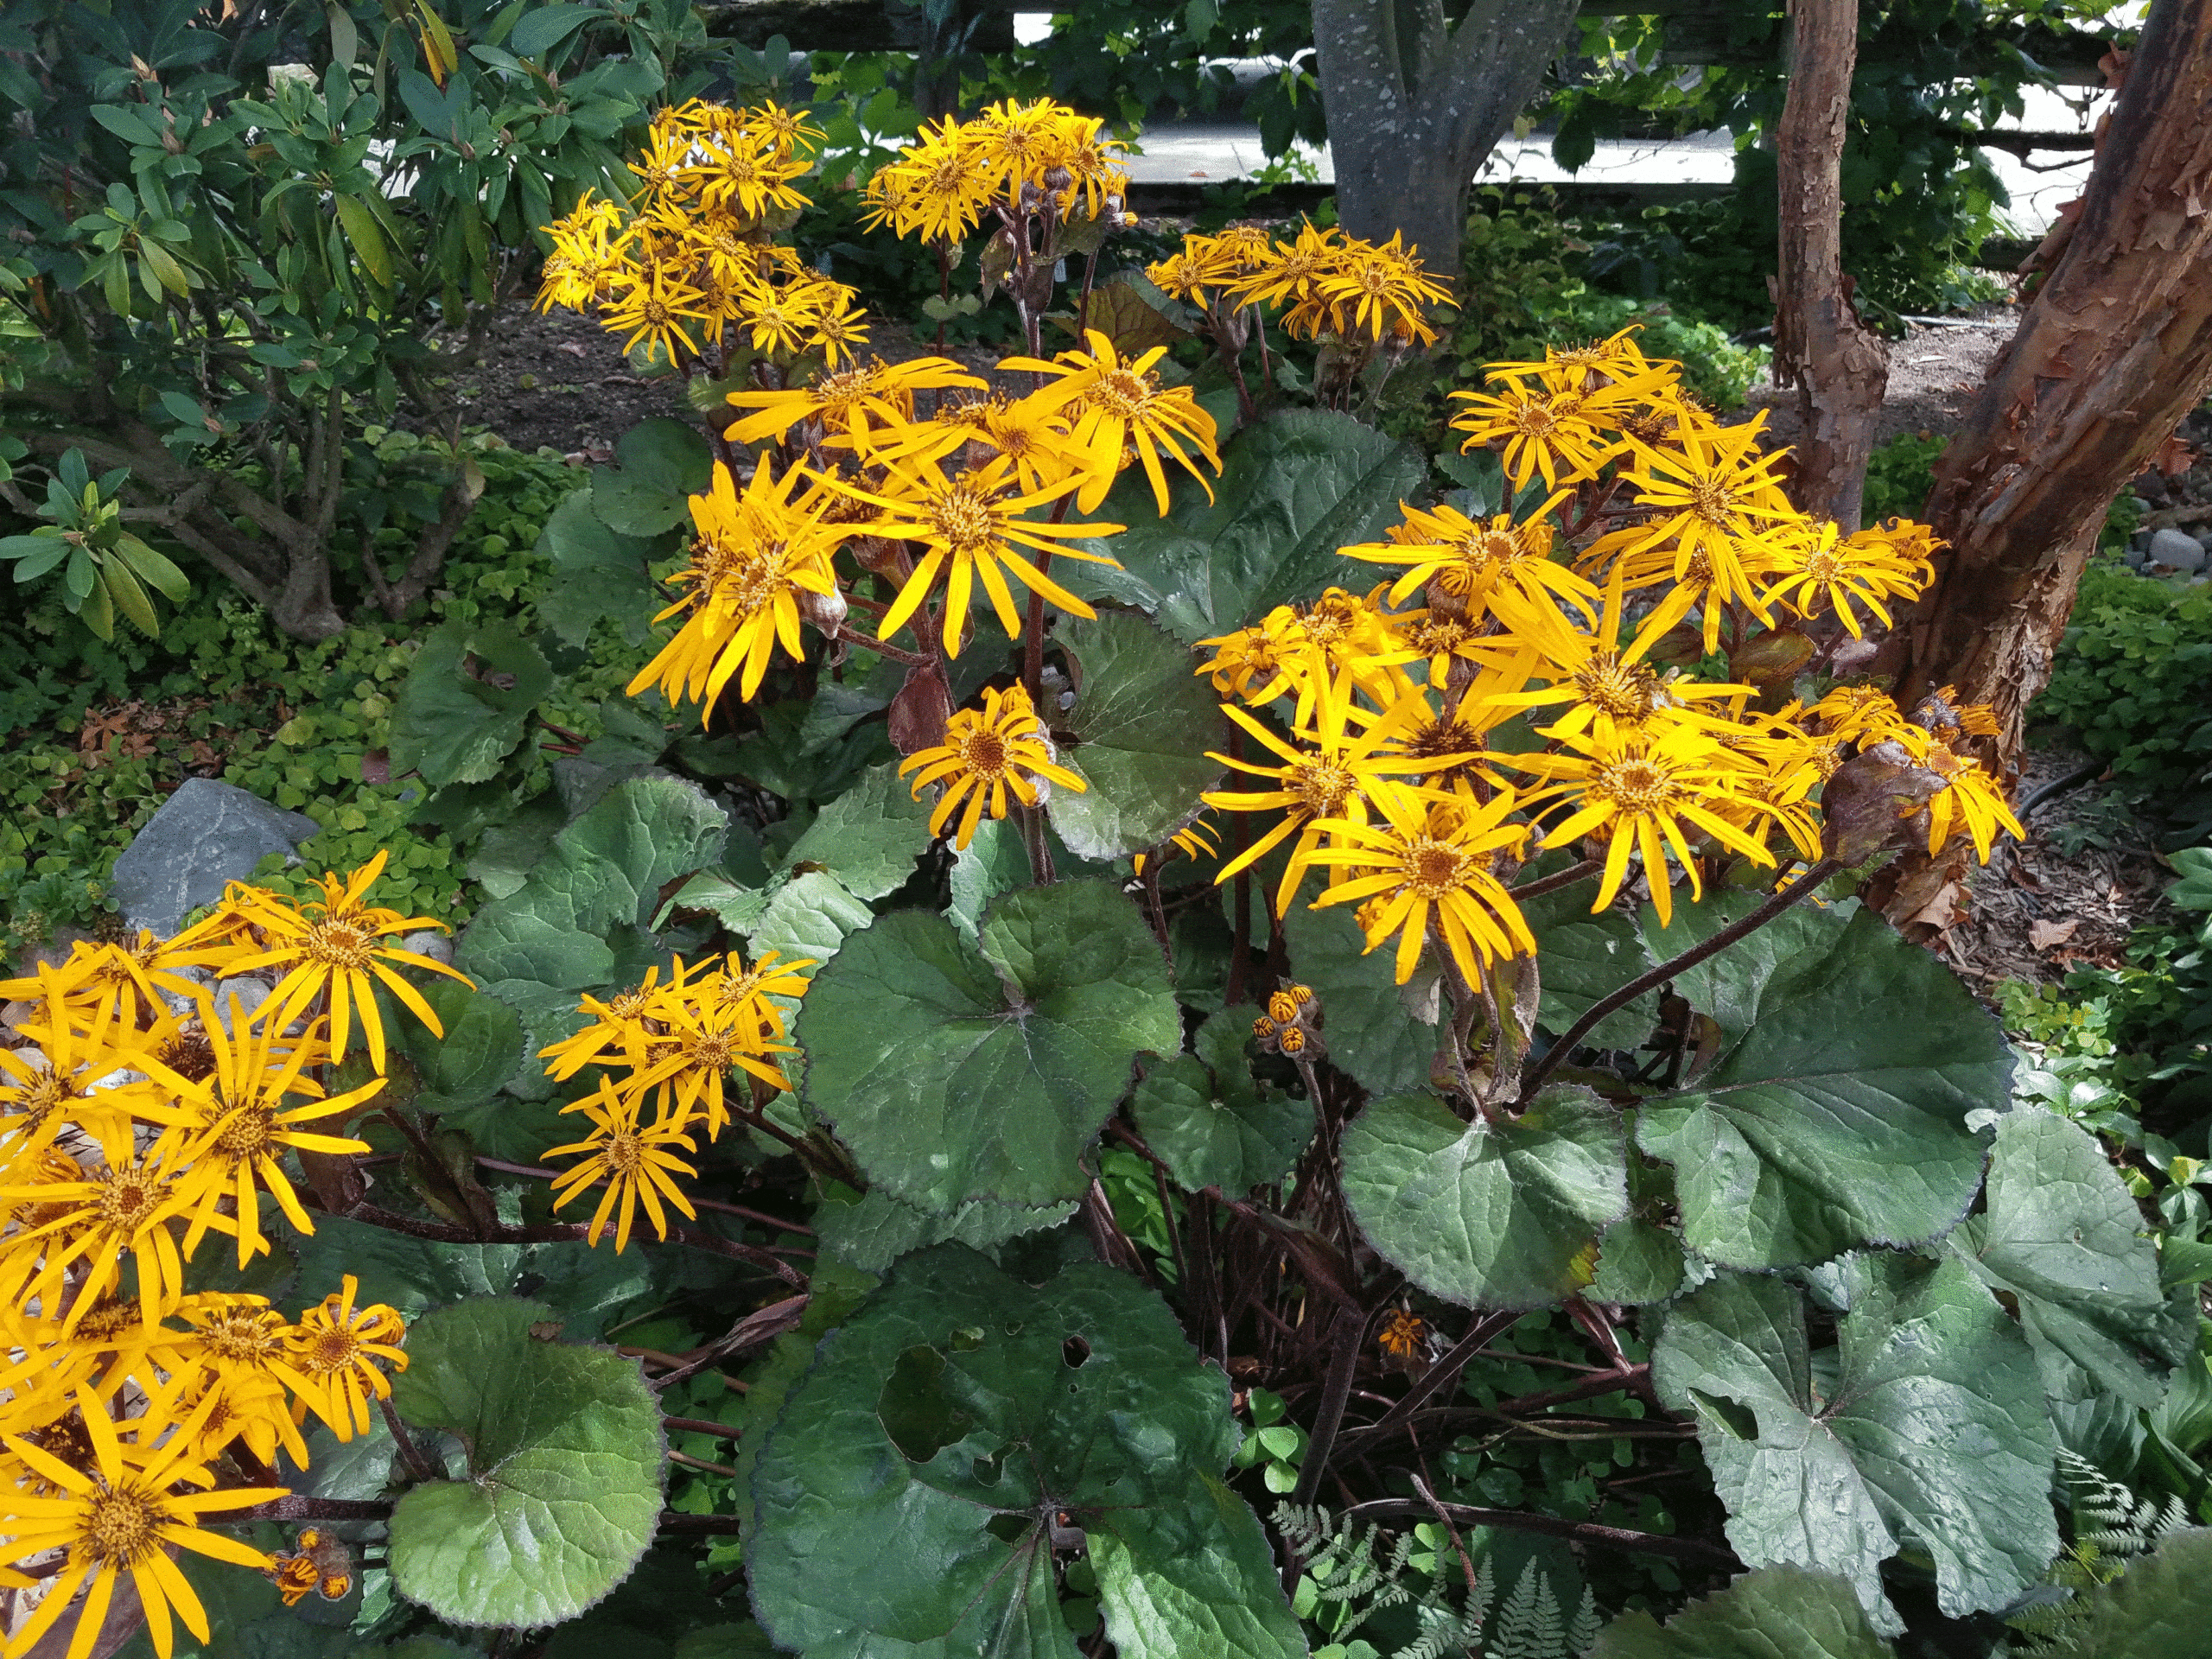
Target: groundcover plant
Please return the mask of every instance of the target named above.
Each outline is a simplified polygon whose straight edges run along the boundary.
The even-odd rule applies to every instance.
[[[1853,874],[1895,849],[2020,831],[1963,739],[1984,717],[1939,696],[1910,710],[1826,670],[1928,579],[1928,533],[1903,521],[1847,536],[1792,509],[1756,425],[1719,427],[1629,334],[1497,366],[1458,416],[1468,490],[1414,506],[1427,462],[1348,414],[1443,302],[1414,251],[1314,228],[1196,236],[1147,274],[1095,280],[1123,213],[1120,166],[1097,122],[1039,103],[937,126],[865,187],[880,221],[939,249],[946,289],[980,226],[980,298],[1009,296],[1028,347],[988,375],[940,355],[882,359],[850,292],[776,242],[804,207],[807,124],[787,110],[690,104],[658,119],[628,203],[588,199],[556,227],[543,302],[589,308],[709,412],[708,435],[649,425],[555,516],[542,639],[476,626],[423,647],[394,746],[451,810],[506,812],[501,768],[578,637],[658,615],[677,626],[630,686],[632,708],[474,868],[489,897],[448,953],[373,894],[381,859],[295,903],[242,885],[174,938],[89,944],[16,982],[1,1088],[11,1656],[198,1641],[213,1653],[799,1653],[828,1659],[1464,1651],[1884,1653],[1906,1588],[1953,1618],[2017,1611],[2056,1557],[2056,1414],[2155,1407],[2198,1338],[2193,1288],[2168,1289],[2131,1198],[2085,1131],[2008,1103],[2005,1042],[1948,969],[1849,899]],[[1472,1504],[1440,1477],[1467,1421],[1591,1439],[1576,1406],[1609,1397],[1598,1436],[1659,1435],[1718,1501],[1707,1535]],[[1519,1527],[1731,1586],[1664,1629],[1637,1611],[1607,1627],[1528,1576],[1486,1636],[1496,1535]],[[2116,1654],[2181,1604],[2199,1533],[2080,1601]],[[1468,1367],[1541,1309],[1572,1340],[1545,1387],[1461,1407]]]

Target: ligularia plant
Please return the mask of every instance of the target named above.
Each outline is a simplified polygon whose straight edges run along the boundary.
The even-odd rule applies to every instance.
[[[12,984],[4,1071],[10,1659],[71,1618],[77,1659],[134,1595],[157,1650],[291,1651],[325,1600],[342,1651],[567,1651],[647,1640],[682,1655],[1292,1659],[1459,1647],[1567,1652],[1625,1602],[1715,1590],[1668,1630],[1630,1611],[1592,1651],[1885,1651],[1904,1601],[1958,1618],[2022,1605],[2059,1553],[2053,1458],[2091,1400],[2149,1424],[2198,1334],[2113,1168],[2082,1129],[2011,1103],[2004,1037],[1948,969],[1853,896],[1877,863],[2021,831],[1984,749],[1986,712],[1838,677],[1840,643],[1878,634],[1930,579],[1938,543],[1904,521],[1849,532],[1796,512],[1758,422],[1724,424],[1627,334],[1493,367],[1457,410],[1448,494],[1424,457],[1344,412],[1423,343],[1446,296],[1402,244],[1233,225],[1140,270],[1114,269],[1126,181],[1100,123],[1046,102],[938,124],[861,188],[871,219],[938,254],[936,345],[899,359],[844,285],[777,240],[808,207],[805,118],[691,102],[656,120],[626,202],[588,197],[552,228],[543,302],[595,311],[644,371],[683,378],[708,429],[648,422],[554,515],[538,634],[478,620],[431,636],[395,712],[391,753],[441,823],[478,825],[480,902],[450,956],[368,899],[377,865],[293,900],[243,886],[174,939],[94,946]],[[2083,1624],[2179,1603],[2193,1533],[2083,1599]],[[1025,349],[988,364],[944,336],[1003,291]],[[588,735],[544,712],[593,687]]]

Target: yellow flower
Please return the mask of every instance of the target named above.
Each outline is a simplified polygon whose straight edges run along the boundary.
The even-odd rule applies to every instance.
[[[130,1254],[136,1268],[143,1322],[150,1330],[182,1292],[183,1265],[169,1224],[198,1194],[181,1179],[189,1173],[181,1145],[169,1131],[139,1154],[134,1147],[131,1127],[109,1127],[99,1140],[106,1161],[76,1171],[75,1179],[54,1169],[61,1178],[0,1187],[0,1199],[29,1199],[40,1205],[42,1217],[7,1239],[5,1278],[19,1303],[56,1295],[73,1265],[83,1262],[83,1274],[63,1325],[68,1331],[120,1277],[122,1256]],[[236,1224],[219,1216],[209,1224],[230,1232]]]
[[[311,1408],[342,1442],[370,1429],[367,1397],[388,1398],[391,1388],[383,1366],[405,1370],[409,1360],[397,1344],[404,1337],[404,1321],[397,1310],[380,1304],[355,1308],[359,1281],[350,1273],[342,1278],[342,1288],[303,1313],[290,1334],[291,1369],[303,1384],[292,1410],[296,1423]]]
[[[296,1230],[312,1235],[315,1227],[294,1192],[281,1160],[286,1148],[328,1154],[370,1152],[366,1141],[303,1129],[302,1125],[346,1115],[383,1090],[386,1079],[379,1076],[344,1094],[326,1100],[321,1084],[303,1074],[303,1067],[322,1060],[321,1046],[308,1039],[285,1042],[274,1023],[254,1024],[238,1018],[234,1001],[230,1030],[203,1004],[203,1034],[213,1054],[215,1070],[204,1080],[184,1077],[150,1058],[145,1067],[197,1116],[196,1134],[183,1154],[190,1167],[180,1180],[182,1190],[194,1197],[194,1217],[181,1248],[188,1258],[220,1212],[230,1211],[241,1270],[255,1254],[268,1248],[259,1225],[259,1192],[266,1189]],[[296,1096],[303,1103],[286,1106]]]
[[[1682,727],[1603,728],[1560,735],[1573,753],[1498,754],[1497,762],[1552,780],[1525,798],[1531,806],[1557,796],[1569,798],[1576,809],[1545,836],[1547,849],[1601,832],[1610,836],[1603,878],[1592,912],[1603,912],[1619,890],[1631,852],[1640,849],[1653,903],[1663,927],[1671,920],[1671,887],[1664,857],[1670,846],[1690,882],[1694,898],[1701,896],[1701,880],[1683,830],[1699,831],[1762,865],[1775,861],[1762,844],[1717,812],[1717,804],[1743,792],[1748,766],[1710,738]]]
[[[305,1394],[316,1387],[293,1367],[293,1325],[263,1297],[250,1294],[205,1293],[186,1298],[177,1312],[193,1334],[178,1341],[181,1361],[170,1368],[175,1386],[192,1389],[198,1396],[217,1392],[247,1405],[249,1412],[233,1425],[233,1438],[241,1439],[264,1464],[270,1464],[279,1444],[302,1469],[308,1465],[308,1452],[283,1395],[286,1388]]]
[[[1932,569],[1914,538],[1878,531],[1862,531],[1845,538],[1834,522],[1823,522],[1799,532],[1784,543],[1783,575],[1761,596],[1763,602],[1786,601],[1803,618],[1815,617],[1824,608],[1833,608],[1853,638],[1864,638],[1862,622],[1852,607],[1856,601],[1888,627],[1892,620],[1885,600],[1916,597],[1930,578]]]
[[[1975,760],[1955,753],[1950,747],[1916,725],[1906,725],[1897,735],[1916,762],[1945,779],[1945,786],[1927,803],[1929,819],[1928,851],[1932,857],[1962,830],[1971,838],[1980,863],[1988,863],[1998,831],[2002,829],[2017,839],[2025,839],[2024,828],[2009,806],[2002,785]]]
[[[1363,330],[1378,344],[1387,336],[1400,342],[1431,343],[1438,335],[1426,319],[1424,306],[1452,304],[1450,289],[1425,275],[1417,250],[1402,245],[1402,232],[1397,232],[1384,245],[1372,245],[1354,238],[1344,251],[1338,270],[1319,278],[1319,291],[1338,311],[1333,332],[1347,336]]]
[[[421,930],[444,926],[429,917],[407,918],[391,909],[362,902],[388,861],[388,851],[379,850],[368,863],[342,880],[332,872],[315,883],[322,895],[297,908],[270,893],[256,892],[251,900],[251,919],[268,940],[266,949],[234,964],[241,971],[272,967],[284,969],[283,976],[253,1017],[280,1031],[319,997],[327,996],[331,1027],[329,1059],[341,1061],[349,1049],[353,1014],[358,1012],[373,1068],[385,1071],[385,1037],[372,989],[380,982],[435,1035],[443,1037],[442,1025],[419,991],[393,969],[403,966],[429,969],[472,987],[473,982],[442,963],[384,941]]]
[[[1594,624],[1598,588],[1586,578],[1549,558],[1554,532],[1548,516],[1567,495],[1558,491],[1522,523],[1503,512],[1478,522],[1446,504],[1426,511],[1402,505],[1405,523],[1391,529],[1389,543],[1357,544],[1339,549],[1344,555],[1371,563],[1408,566],[1389,590],[1392,603],[1402,603],[1424,584],[1431,589],[1433,607],[1439,593],[1465,612],[1470,624],[1495,613],[1511,628],[1543,627],[1546,618],[1557,621],[1556,601],[1563,601]]]
[[[1540,473],[1548,491],[1594,476],[1613,451],[1618,416],[1634,399],[1630,389],[1612,385],[1590,391],[1559,391],[1508,382],[1500,394],[1455,391],[1449,396],[1470,406],[1449,423],[1450,428],[1467,434],[1462,450],[1502,443],[1504,468],[1518,490]]]
[[[1085,460],[1071,444],[1069,427],[1054,405],[1033,395],[1016,401],[995,396],[942,404],[931,418],[893,430],[870,449],[871,459],[886,462],[931,461],[951,455],[970,443],[981,444],[1012,461],[1020,488],[1033,493],[1059,483]]]
[[[633,1101],[657,1091],[658,1120],[677,1128],[685,1128],[695,1115],[704,1116],[709,1138],[717,1138],[728,1119],[724,1084],[732,1068],[745,1071],[781,1092],[791,1085],[772,1055],[798,1052],[788,1046],[763,1040],[746,1007],[664,993],[654,1003],[652,1012],[660,1029],[652,1040],[652,1063],[623,1085]]]
[[[562,1173],[553,1183],[555,1211],[600,1180],[607,1184],[588,1228],[588,1243],[595,1247],[608,1221],[619,1211],[615,1247],[618,1254],[626,1247],[637,1205],[642,1199],[658,1239],[668,1236],[663,1198],[689,1218],[696,1214],[674,1179],[676,1174],[694,1175],[696,1172],[667,1150],[674,1145],[691,1151],[694,1143],[674,1124],[666,1122],[639,1128],[638,1096],[617,1093],[612,1079],[602,1077],[597,1096],[565,1109],[582,1111],[594,1127],[584,1141],[548,1149],[546,1158],[584,1154],[584,1160]]]
[[[9,1174],[40,1158],[71,1125],[96,1137],[106,1128],[126,1125],[133,1116],[163,1116],[143,1084],[123,1082],[121,1075],[141,1069],[147,1058],[144,1037],[118,1022],[116,1002],[102,1002],[95,1011],[88,1031],[61,1021],[65,979],[52,967],[42,967],[33,983],[48,985],[42,1020],[27,1022],[21,1029],[31,1046],[0,1049],[0,1174]]]
[[[1394,774],[1419,773],[1431,767],[1430,760],[1393,753],[1388,747],[1417,714],[1414,702],[1401,702],[1357,735],[1351,731],[1351,683],[1348,670],[1317,702],[1318,726],[1295,734],[1315,747],[1303,749],[1283,741],[1241,708],[1224,703],[1223,711],[1281,763],[1270,766],[1210,752],[1209,758],[1255,778],[1273,782],[1274,788],[1244,791],[1206,791],[1201,798],[1206,805],[1227,811],[1282,811],[1283,818],[1220,870],[1216,885],[1230,880],[1294,834],[1297,836],[1275,896],[1276,914],[1285,914],[1308,868],[1316,863],[1323,836],[1337,837],[1340,823],[1363,822],[1369,791]]]
[[[870,534],[922,543],[926,549],[878,627],[877,638],[887,639],[915,613],[933,589],[940,570],[948,573],[942,639],[948,656],[957,656],[974,584],[980,580],[1009,637],[1019,636],[1023,622],[1005,580],[1007,575],[1068,613],[1089,619],[1096,614],[1088,604],[1055,583],[1019,547],[1114,566],[1112,558],[1061,544],[1067,541],[1121,533],[1121,524],[1049,523],[1024,517],[1074,491],[1075,479],[1027,494],[1020,494],[1013,462],[1003,455],[948,479],[938,462],[890,463],[877,492],[838,480],[835,488],[883,511],[886,516],[861,527]]]
[[[825,365],[830,369],[856,361],[855,347],[867,345],[869,329],[866,311],[858,306],[856,292],[842,284],[825,283],[810,333],[804,342],[808,349],[822,351]]]
[[[944,745],[918,750],[901,762],[899,776],[917,772],[911,791],[916,800],[931,784],[945,785],[930,821],[932,836],[942,835],[955,810],[966,801],[955,836],[956,849],[965,849],[986,809],[994,820],[1007,817],[1009,793],[1024,806],[1033,806],[1039,798],[1035,780],[1040,778],[1081,793],[1088,789],[1084,779],[1055,763],[1051,747],[1026,690],[1019,684],[1001,691],[985,688],[983,709],[957,710],[949,720]]]
[[[1003,171],[956,120],[947,117],[934,128],[925,122],[920,130],[921,143],[902,149],[900,160],[880,168],[868,181],[865,194],[871,210],[862,225],[868,229],[888,224],[901,238],[914,235],[927,242],[954,245],[976,226]]]
[[[655,1001],[662,988],[656,986],[660,970],[658,965],[649,968],[640,985],[603,1001],[587,994],[581,998],[578,1012],[591,1015],[593,1020],[569,1037],[538,1051],[537,1058],[548,1060],[545,1073],[557,1080],[566,1080],[588,1064],[624,1064],[637,1071],[648,1065],[652,1035],[649,1024]],[[680,981],[671,988],[681,989]]]
[[[758,690],[779,641],[794,660],[804,657],[798,594],[831,594],[836,590],[831,556],[852,527],[827,521],[809,503],[791,501],[791,493],[808,475],[794,464],[779,479],[771,459],[761,458],[741,497],[729,468],[717,461],[709,493],[689,498],[696,532],[690,566],[671,579],[689,592],[655,617],[657,622],[688,610],[690,613],[675,637],[627,684],[629,696],[656,685],[672,706],[688,699],[698,702],[703,727],[725,684],[741,670],[741,697],[748,702]]]
[[[613,334],[628,334],[622,348],[630,353],[643,340],[672,366],[681,366],[686,356],[696,359],[700,348],[685,325],[700,323],[710,315],[701,290],[657,262],[641,269],[625,291],[602,307],[602,326]]]
[[[28,1653],[86,1589],[67,1659],[87,1659],[99,1636],[119,1579],[128,1572],[144,1609],[155,1651],[169,1659],[174,1645],[172,1611],[203,1644],[211,1639],[208,1622],[198,1596],[167,1553],[171,1547],[258,1570],[268,1567],[266,1554],[202,1526],[208,1515],[245,1508],[285,1495],[283,1488],[240,1488],[179,1493],[179,1484],[213,1484],[207,1471],[188,1459],[197,1434],[181,1431],[158,1449],[141,1442],[125,1449],[105,1412],[92,1404],[81,1414],[93,1456],[92,1469],[73,1468],[22,1436],[8,1436],[6,1446],[52,1495],[35,1495],[19,1483],[6,1502],[10,1546],[19,1560],[59,1547],[67,1552],[46,1597],[15,1630],[8,1649],[12,1656]]]
[[[1624,598],[1624,574],[1617,568],[1607,587],[1603,613],[1593,633],[1548,632],[1530,639],[1537,658],[1532,671],[1554,682],[1541,690],[1484,695],[1484,701],[1495,709],[1516,709],[1564,703],[1572,705],[1544,734],[1563,738],[1593,726],[1602,733],[1640,728],[1659,717],[1710,721],[1710,717],[1694,713],[1695,703],[1732,700],[1748,695],[1749,688],[1733,684],[1709,684],[1661,676],[1643,659],[1671,629],[1680,612],[1663,605],[1646,618],[1625,649],[1618,645]]]
[[[817,422],[826,435],[845,438],[853,448],[865,452],[869,447],[870,419],[891,428],[903,427],[912,416],[914,391],[924,390],[985,390],[985,383],[949,359],[932,355],[892,365],[877,359],[820,376],[807,386],[783,391],[737,391],[728,394],[729,403],[758,410],[730,426],[724,435],[733,442],[749,443],[766,437],[782,438],[794,425]]]
[[[1156,347],[1125,362],[1107,336],[1096,329],[1086,332],[1090,352],[1066,350],[1050,360],[1019,356],[1002,359],[1001,367],[1058,377],[1033,396],[1050,407],[1069,405],[1072,446],[1088,475],[1075,499],[1078,511],[1091,512],[1101,503],[1123,464],[1125,449],[1134,448],[1154,487],[1158,511],[1164,517],[1170,508],[1160,454],[1166,454],[1200,482],[1211,501],[1213,491],[1184,449],[1186,445],[1220,472],[1215,421],[1197,402],[1190,386],[1162,387],[1152,368],[1165,354],[1166,346]]]
[[[1527,825],[1503,822],[1517,804],[1511,790],[1499,790],[1487,804],[1433,801],[1421,791],[1385,785],[1369,797],[1385,822],[1325,821],[1321,826],[1338,838],[1336,846],[1315,853],[1314,860],[1335,868],[1339,880],[1315,901],[1315,907],[1346,902],[1362,903],[1361,922],[1370,952],[1394,933],[1398,935],[1395,977],[1401,985],[1409,980],[1431,932],[1440,938],[1467,983],[1480,980],[1480,965],[1501,957],[1536,954],[1537,946],[1516,903],[1491,870],[1498,854],[1514,855],[1529,834]]]

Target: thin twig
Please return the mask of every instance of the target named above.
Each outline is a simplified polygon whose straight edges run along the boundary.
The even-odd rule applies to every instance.
[[[722,1440],[734,1442],[741,1438],[742,1430],[728,1425],[686,1417],[664,1414],[663,1422],[665,1428],[705,1434]]]
[[[1335,1447],[1363,1342],[1369,1316],[1365,1310],[1351,1302],[1338,1305],[1331,1337],[1336,1344],[1324,1384],[1324,1391],[1292,1503],[1302,1506],[1312,1504]]]
[[[778,1230],[813,1236],[817,1230],[804,1224],[790,1221],[740,1205],[694,1196],[690,1200],[697,1208],[733,1215]],[[510,1162],[480,1154],[474,1160],[479,1166],[507,1173],[550,1181],[557,1178],[558,1172],[541,1167]]]
[[[1598,857],[1584,860],[1551,875],[1537,879],[1509,889],[1510,895],[1518,903],[1548,893],[1600,873],[1605,861]]]
[[[1672,959],[1651,969],[1598,1001],[1532,1067],[1523,1084],[1516,1109],[1525,1109],[1548,1077],[1606,1015],[1725,950],[1770,921],[1812,892],[1843,868],[1838,860],[1825,857],[1743,918]]]
[[[346,1217],[410,1236],[439,1242],[483,1243],[588,1243],[591,1229],[588,1224],[558,1224],[524,1227],[497,1227],[484,1233],[404,1215],[368,1204],[359,1204],[347,1211]],[[667,1241],[744,1261],[769,1271],[789,1284],[804,1288],[807,1280],[795,1267],[765,1250],[714,1234],[676,1226],[670,1229]]]
[[[664,1389],[712,1365],[723,1357],[750,1348],[763,1345],[798,1325],[810,1298],[802,1295],[784,1300],[746,1316],[721,1338],[696,1351],[686,1364],[650,1381],[656,1389]]]
[[[411,1478],[419,1484],[444,1478],[444,1472],[417,1445],[387,1396],[379,1395],[378,1402],[396,1447]]]
[[[1431,1397],[1455,1383],[1461,1372],[1478,1352],[1520,1317],[1520,1313],[1506,1309],[1479,1317],[1463,1338],[1435,1362],[1382,1418],[1354,1432],[1339,1450],[1338,1456],[1372,1443],[1402,1426]]]

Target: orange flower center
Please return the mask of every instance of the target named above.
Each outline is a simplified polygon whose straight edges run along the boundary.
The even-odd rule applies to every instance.
[[[1592,786],[1594,792],[1612,800],[1619,808],[1635,814],[1662,810],[1683,794],[1670,769],[1656,760],[1640,757],[1617,761],[1600,767]]]
[[[84,1501],[79,1522],[80,1548],[105,1570],[117,1571],[133,1567],[157,1548],[156,1532],[162,1517],[152,1498],[135,1486],[127,1485],[118,1490],[102,1491]]]
[[[1573,674],[1573,681],[1580,700],[1618,720],[1639,720],[1648,717],[1656,707],[1659,684],[1656,673],[1643,664],[1622,664],[1611,652],[1598,652]]]
[[[1311,759],[1296,761],[1286,769],[1283,779],[1284,788],[1297,798],[1310,817],[1334,817],[1339,814],[1344,804],[1357,791],[1357,779],[1350,770],[1325,759]]]
[[[954,484],[931,501],[925,515],[939,537],[955,555],[972,555],[995,543],[996,524],[989,498],[975,486],[963,481]]]
[[[377,936],[356,923],[344,919],[327,918],[308,926],[304,944],[306,954],[315,961],[334,968],[358,969],[368,964]]]

